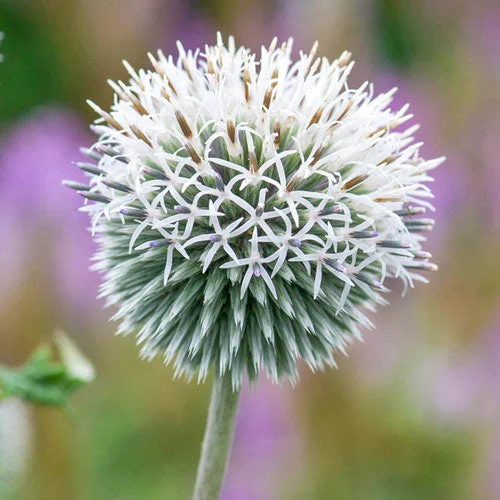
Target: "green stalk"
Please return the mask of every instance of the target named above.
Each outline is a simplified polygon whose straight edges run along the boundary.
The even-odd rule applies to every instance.
[[[218,500],[225,473],[233,436],[235,419],[239,397],[239,390],[233,391],[230,373],[226,373],[222,378],[216,375],[214,379],[205,432],[202,445],[202,449],[197,474],[193,500]]]

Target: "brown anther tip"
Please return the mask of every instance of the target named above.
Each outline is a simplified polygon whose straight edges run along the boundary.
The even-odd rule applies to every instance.
[[[310,68],[309,73],[313,75],[315,74],[321,63],[321,59],[319,56],[314,62]]]
[[[408,120],[410,118],[402,117],[404,118],[397,119],[391,122],[385,126],[382,126],[378,128],[374,131],[367,136],[369,137],[373,137],[377,135],[381,137],[390,132]]]
[[[202,163],[202,159],[201,158],[198,154],[194,148],[191,144],[187,143],[185,146],[185,148],[188,153],[195,163],[199,165]]]
[[[263,111],[265,111],[270,108],[269,107],[271,102],[272,96],[272,88],[266,90],[263,101]]]
[[[321,58],[318,57],[312,64],[309,61],[309,65],[306,70],[304,76],[304,78],[306,78],[310,75],[314,75],[316,72],[321,62]]]
[[[275,121],[273,127],[273,131],[275,134],[274,140],[274,144],[276,148],[279,148],[281,138],[280,134],[281,130],[281,125],[279,121]]]
[[[170,79],[167,79],[167,83],[169,87],[172,91],[174,95],[178,96],[177,90],[176,89]]]
[[[316,55],[319,45],[319,44],[318,40],[316,40],[313,45],[310,51],[310,55],[309,53],[311,59]]]
[[[374,130],[373,132],[369,133],[367,137],[370,138],[371,138],[378,135],[381,136],[382,136],[389,131],[388,126],[381,126]]]
[[[207,61],[207,72],[210,74],[214,74],[216,73],[214,65],[212,60],[209,58]]]
[[[91,106],[93,110],[103,118],[109,126],[116,129],[117,130],[122,130],[123,128],[112,116],[112,115],[105,111],[97,105],[92,101],[87,99],[87,103]]]
[[[156,73],[163,77],[167,76],[166,75],[164,71],[159,64],[159,63],[155,57],[150,53],[148,53],[148,57]]]
[[[288,183],[286,187],[286,191],[289,192],[293,191],[296,186],[298,182],[298,179],[296,175],[294,175],[290,181]]]
[[[122,61],[122,62],[125,68],[129,74],[131,78],[140,89],[144,91],[145,87],[143,83],[140,79],[135,71],[129,63],[125,60]]]
[[[386,203],[394,202],[398,202],[402,201],[398,198],[390,197],[378,197],[380,198],[375,198],[374,201],[378,203]]]
[[[182,132],[187,139],[191,139],[193,135],[192,131],[187,122],[184,116],[179,110],[175,111],[175,116],[180,127]]]
[[[193,77],[187,62],[187,59],[184,57],[182,61],[182,64],[184,69],[188,76],[191,81],[193,81]]]
[[[318,123],[320,119],[323,112],[323,107],[319,107],[311,119],[309,123],[307,128],[311,127],[314,124]]]
[[[251,77],[250,72],[246,68],[243,72],[243,79],[244,87],[245,99],[248,104],[250,101],[250,89]]]
[[[166,89],[162,87],[160,92],[162,96],[163,97],[168,101],[170,102],[171,101],[171,97],[168,93]]]
[[[154,145],[152,143],[141,130],[134,125],[130,125],[130,130],[136,137],[144,142],[151,147]]]
[[[254,151],[250,151],[249,154],[249,159],[250,171],[255,174],[258,172],[258,165],[256,156]]]
[[[235,125],[233,120],[229,119],[226,124],[228,135],[232,143],[235,144],[236,140],[236,136]]]
[[[118,97],[123,100],[128,100],[128,99],[120,87],[117,83],[110,79],[108,79],[107,82],[108,84]]]
[[[151,63],[153,67],[157,64],[157,62],[155,58],[151,52],[149,52],[148,51],[147,56]]]
[[[107,114],[103,109],[91,100],[89,99],[86,100],[86,101],[89,106],[98,114],[102,117]]]
[[[368,177],[368,175],[359,175],[347,182],[342,186],[342,190],[346,191],[347,190],[351,189],[356,186],[365,181]]]
[[[350,62],[352,57],[352,53],[347,51],[344,51],[338,61],[337,66],[340,68],[345,67]]]
[[[354,103],[354,101],[355,100],[351,99],[344,110],[339,116],[337,119],[338,122],[342,120],[345,117],[352,107]]]
[[[310,167],[314,166],[319,160],[321,157],[325,149],[326,149],[325,146],[321,146],[314,152],[312,160],[310,164]]]
[[[122,90],[121,95],[123,100],[126,100],[130,102],[136,110],[138,112],[143,115],[147,115],[149,114],[145,107],[144,107],[140,101],[124,83],[120,81],[119,84]]]
[[[114,128],[119,131],[120,130],[124,129],[123,128],[119,123],[118,121],[114,119],[111,115],[107,114],[107,115],[105,118],[105,119],[109,126]]]
[[[272,74],[272,80],[273,80],[271,84],[271,88],[277,87],[276,86],[278,82],[277,81],[279,73],[278,74],[278,69],[279,68],[275,67]]]
[[[132,98],[131,101],[135,110],[139,113],[145,116],[149,115],[148,111],[147,110],[137,98]]]
[[[396,160],[397,158],[398,157],[393,155],[386,158],[380,162],[379,161],[378,166],[382,165],[383,164],[389,164]]]

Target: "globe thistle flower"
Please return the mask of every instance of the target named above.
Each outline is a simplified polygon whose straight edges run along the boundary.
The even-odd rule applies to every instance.
[[[431,208],[428,172],[443,159],[423,160],[413,136],[418,126],[407,127],[408,105],[396,111],[389,108],[394,90],[376,96],[370,83],[351,89],[346,81],[353,67],[348,51],[332,62],[316,56],[317,46],[292,60],[292,39],[278,47],[276,39],[257,56],[244,48],[236,48],[232,37],[225,46],[219,34],[216,45],[191,52],[178,43],[179,57],[149,54],[153,69],[136,71],[125,61],[129,83],[108,81],[116,96],[109,112],[88,101],[99,117],[93,128],[99,139],[86,153],[91,161],[76,164],[89,175],[89,185],[66,182],[86,199],[93,232],[99,245],[94,268],[104,274],[101,295],[118,308],[114,318],[120,321],[119,333],[137,333],[145,358],[162,354],[166,363],[173,362],[177,373],[204,379],[213,367],[218,375],[230,375],[233,388],[238,389],[246,372],[252,381],[262,372],[277,382],[281,377],[296,380],[298,360],[303,359],[313,371],[334,364],[333,352],[342,351],[370,323],[363,312],[384,303],[385,279],[400,278],[406,286],[425,280],[418,272],[436,269],[421,245],[434,220],[420,217]]]

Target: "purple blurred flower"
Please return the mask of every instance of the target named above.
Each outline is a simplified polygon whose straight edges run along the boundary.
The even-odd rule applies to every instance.
[[[421,5],[439,26],[447,31],[446,35],[453,36],[460,35],[459,43],[468,50],[472,49],[476,52],[475,57],[494,65],[497,71],[500,67],[500,34],[498,27],[500,16],[500,7],[497,0],[482,0],[478,2],[472,2],[464,0],[421,0]]]
[[[472,412],[477,409],[476,403],[482,399],[481,374],[474,360],[459,353],[447,358],[445,353],[435,353],[424,365],[422,379],[426,388],[423,392],[423,400],[430,405],[429,411],[440,419],[460,423],[468,423],[473,416]]]
[[[193,10],[185,9],[179,10],[179,24],[175,26],[178,28],[174,31],[175,36],[175,40],[181,40],[186,49],[190,49],[194,50],[198,47],[203,47],[207,40],[212,40],[215,36],[215,29],[210,20],[204,17],[199,13]]]
[[[163,5],[158,15],[162,18],[167,19],[172,29],[159,33],[159,38],[156,42],[158,46],[167,54],[176,52],[175,41],[180,40],[185,48],[192,50],[198,47],[203,47],[207,41],[215,40],[216,30],[209,18],[203,15],[202,10],[191,7],[189,2],[185,2],[176,0]]]
[[[422,341],[422,331],[419,326],[416,307],[410,301],[406,300],[399,293],[392,293],[390,300],[393,312],[381,310],[377,319],[377,330],[385,333],[377,338],[377,342],[373,342],[368,331],[365,343],[358,344],[346,367],[342,366],[343,370],[353,370],[353,379],[359,380],[361,385],[376,390],[389,384],[400,378],[400,372],[404,365],[406,374],[408,370],[408,359],[415,359],[415,353]],[[401,328],[401,324],[405,324],[404,334]]]
[[[483,380],[480,385],[488,387],[494,402],[493,406],[498,412],[500,409],[500,393],[498,389],[500,386],[500,303],[498,303],[493,316],[484,329],[480,337],[480,346],[476,358],[482,374]]]
[[[486,223],[486,227],[494,227],[495,230],[500,232],[500,215],[499,200],[500,172],[498,156],[498,138],[500,135],[500,121],[496,112],[491,119],[482,117],[485,122],[485,130],[491,131],[487,134],[483,134],[478,140],[480,159],[485,169],[484,184],[484,192],[486,195],[486,204],[484,216]]]
[[[61,179],[75,176],[71,163],[75,158],[79,147],[89,142],[88,134],[77,116],[67,110],[52,108],[38,110],[13,127],[3,138],[0,148],[0,236],[4,243],[0,262],[2,277],[0,293],[8,291],[23,279],[32,259],[48,256],[48,261],[38,261],[37,266],[49,279],[48,285],[56,292],[58,303],[76,311],[94,302],[97,291],[97,282],[95,276],[87,272],[88,261],[93,249],[90,237],[86,237],[84,229],[87,225],[87,217],[77,211],[80,202],[71,191],[61,185]]]
[[[290,391],[266,381],[262,381],[255,388],[243,390],[237,418],[234,443],[227,477],[221,498],[225,500],[263,500],[275,498],[274,490],[279,482],[280,477],[289,477],[289,468],[295,464],[289,458],[297,455],[296,449],[299,445],[297,434],[291,416],[292,412],[289,399]]]
[[[493,318],[479,334],[475,349],[457,353],[449,350],[445,353],[436,353],[435,357],[423,366],[423,372],[419,378],[423,383],[423,394],[424,400],[432,403],[432,411],[438,416],[447,420],[469,423],[473,421],[485,421],[500,417],[498,413],[500,406],[500,395],[498,391],[500,384],[500,313],[496,312]]]
[[[500,466],[500,429],[498,425],[500,417],[500,308],[496,308],[492,318],[480,333],[474,351],[456,355],[445,366],[442,359],[435,358],[434,369],[425,369],[427,377],[424,382],[427,394],[431,392],[431,399],[425,396],[426,401],[433,401],[433,410],[439,417],[475,428],[481,428],[481,434],[488,437],[485,442],[486,448],[480,464],[479,482],[486,490],[487,498],[499,498],[500,490],[499,470]]]
[[[500,69],[500,33],[499,28],[500,12],[500,8],[498,4],[494,5],[475,11],[475,15],[471,15],[467,24],[467,32],[472,45],[476,47],[478,56],[484,63],[493,65],[493,69],[497,74]]]

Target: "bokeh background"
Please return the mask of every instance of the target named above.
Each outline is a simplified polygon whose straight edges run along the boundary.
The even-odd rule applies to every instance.
[[[352,50],[357,62],[350,84],[371,80],[378,91],[399,87],[394,106],[410,102],[427,157],[446,155],[449,160],[435,172],[436,226],[429,243],[440,269],[429,285],[420,285],[403,300],[397,290],[389,297],[393,305],[376,315],[377,328],[350,349],[349,358],[338,357],[340,369],[313,375],[304,370],[298,387],[277,387],[265,381],[243,391],[236,434],[223,500],[311,499],[388,500],[499,499],[500,495],[500,232],[498,145],[500,141],[500,7],[497,0],[235,0],[0,0],[0,29],[6,36],[0,47],[5,59],[0,66],[0,362],[17,366],[57,327],[67,331],[96,365],[98,380],[74,396],[70,413],[8,402],[0,405],[0,498],[8,500],[172,500],[190,498],[209,395],[209,384],[199,386],[172,379],[172,371],[156,362],[139,361],[133,339],[117,339],[97,296],[97,277],[87,270],[92,248],[85,214],[77,211],[81,199],[60,185],[61,180],[77,176],[70,162],[80,159],[79,147],[91,143],[88,126],[94,116],[83,102],[88,96],[106,108],[113,98],[105,79],[127,77],[120,60],[147,67],[147,50],[175,51],[176,38],[190,48],[214,41],[216,31],[236,35],[238,43],[257,49],[275,36],[296,38],[295,48],[307,50],[317,38],[321,55],[334,58],[344,49]]]

